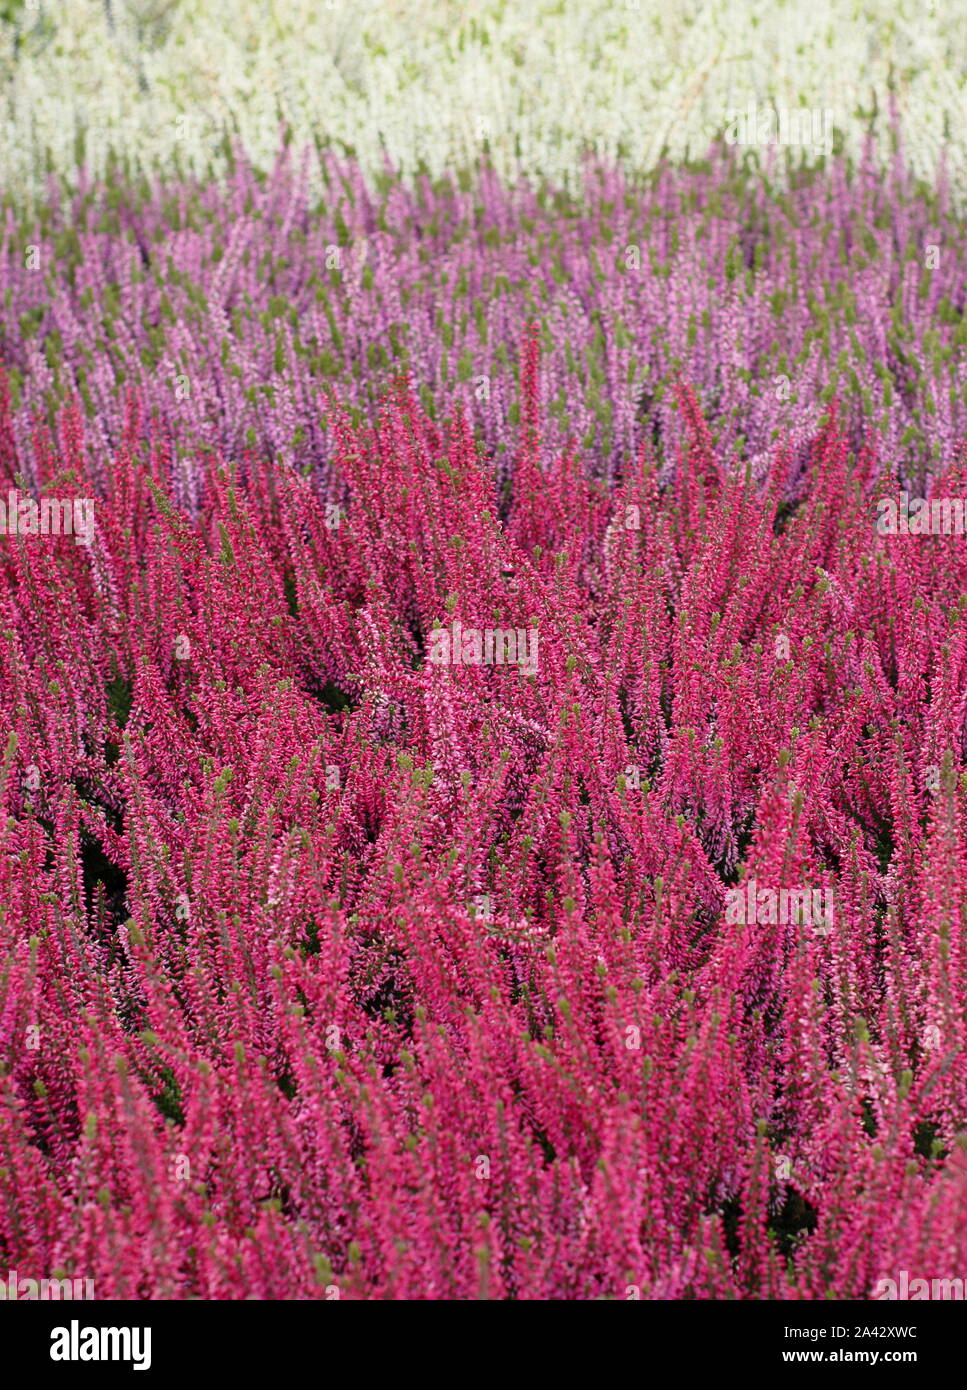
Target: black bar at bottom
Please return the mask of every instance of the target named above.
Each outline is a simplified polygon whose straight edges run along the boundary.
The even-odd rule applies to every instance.
[[[727,1302],[625,1303],[620,1310],[581,1313],[564,1305],[465,1307],[449,1306],[442,1317],[412,1301],[404,1315],[386,1303],[316,1302],[0,1302],[0,1336],[7,1363],[12,1357],[20,1375],[43,1371],[45,1384],[95,1377],[151,1377],[173,1386],[186,1374],[293,1375],[303,1367],[317,1377],[344,1367],[348,1355],[369,1383],[379,1375],[382,1355],[387,1372],[399,1374],[405,1362],[420,1362],[429,1373],[437,1338],[443,1356],[457,1335],[467,1351],[479,1337],[479,1354],[495,1359],[495,1371],[507,1356],[519,1375],[530,1357],[545,1379],[559,1357],[571,1358],[576,1349],[615,1368],[623,1350],[640,1365],[694,1372],[763,1372],[781,1382],[789,1374],[846,1367],[865,1370],[873,1380],[881,1371],[938,1374],[952,1363],[963,1342],[964,1310],[960,1302]],[[457,1369],[449,1360],[440,1364],[440,1374],[452,1376]]]

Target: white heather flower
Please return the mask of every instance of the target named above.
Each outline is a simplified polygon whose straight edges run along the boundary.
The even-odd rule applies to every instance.
[[[673,157],[704,152],[709,137],[750,105],[830,113],[849,150],[860,147],[875,94],[880,132],[887,123],[892,80],[910,163],[917,174],[932,174],[949,131],[948,165],[956,190],[967,180],[967,25],[952,23],[948,5],[926,0],[644,0],[634,9],[621,0],[343,0],[111,0],[75,0],[21,13],[20,23],[0,22],[0,72],[5,78],[0,186],[38,195],[43,189],[47,151],[61,173],[73,174],[79,135],[85,131],[92,173],[103,172],[109,146],[159,173],[180,166],[200,173],[223,166],[224,154],[211,152],[221,130],[237,132],[251,159],[265,168],[278,151],[280,118],[288,124],[297,147],[317,136],[353,147],[366,170],[381,169],[383,147],[406,174],[423,158],[433,173],[476,158],[485,140],[500,174],[538,173],[562,182],[588,147],[646,168],[666,145]],[[188,116],[188,135],[176,125],[179,116]]]

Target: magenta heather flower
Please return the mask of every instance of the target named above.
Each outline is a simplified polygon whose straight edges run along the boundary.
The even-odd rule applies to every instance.
[[[241,162],[227,184],[129,198],[124,219],[98,218],[88,194],[46,215],[52,271],[31,281],[7,221],[0,386],[0,485],[28,518],[43,500],[93,505],[91,536],[8,527],[0,538],[0,841],[0,1267],[77,1272],[115,1298],[865,1298],[902,1268],[926,1276],[967,1267],[964,873],[967,850],[965,552],[961,534],[877,529],[879,502],[965,497],[962,237],[944,197],[840,167],[779,199],[717,155],[706,170],[666,172],[641,191],[590,165],[582,200],[554,209],[550,190],[487,184],[483,208],[454,183],[368,195],[329,158],[330,195],[316,212],[285,160],[264,184]],[[914,253],[927,224],[950,252],[925,282]]]

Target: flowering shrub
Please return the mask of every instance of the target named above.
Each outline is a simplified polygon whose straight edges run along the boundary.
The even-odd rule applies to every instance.
[[[560,182],[574,173],[587,149],[645,170],[662,154],[696,156],[751,101],[790,111],[828,112],[847,149],[857,151],[868,128],[884,134],[891,103],[895,101],[915,171],[933,177],[946,140],[967,125],[967,35],[945,0],[791,0],[534,0],[527,5],[495,0],[86,0],[5,0],[0,9],[0,69],[6,81],[0,185],[41,196],[49,169],[72,176],[81,161],[101,175],[112,150],[148,173],[225,171],[225,136],[238,136],[260,169],[272,166],[282,121],[300,146],[315,139],[358,155],[368,175],[380,172],[386,154],[410,176],[421,165],[435,175],[489,152],[501,177],[538,173]],[[967,173],[961,140],[947,154],[959,190]]]
[[[114,1298],[859,1299],[955,1281],[967,1270],[967,937],[967,630],[964,162],[964,32],[934,0],[710,3],[284,0],[0,0],[0,633],[0,1269]]]
[[[856,167],[841,157],[828,173],[801,174],[784,193],[722,146],[709,161],[687,169],[662,168],[645,180],[597,163],[586,165],[580,196],[541,184],[506,187],[486,168],[477,179],[420,180],[412,190],[386,172],[373,184],[337,157],[281,159],[267,178],[241,160],[224,188],[192,181],[141,189],[125,178],[69,196],[61,190],[36,218],[12,203],[0,233],[0,350],[12,377],[15,438],[28,448],[34,412],[55,410],[66,392],[80,395],[104,461],[120,441],[126,391],[136,385],[145,409],[181,455],[205,445],[236,457],[246,446],[304,469],[327,469],[334,445],[319,416],[320,391],[336,388],[361,424],[395,374],[409,369],[431,416],[462,403],[476,437],[506,484],[513,457],[519,341],[532,318],[540,323],[543,391],[542,464],[575,440],[599,475],[609,479],[647,440],[667,472],[684,437],[674,402],[674,382],[685,371],[724,456],[737,452],[761,477],[775,440],[813,435],[833,394],[843,397],[843,422],[854,448],[876,430],[884,459],[912,484],[948,460],[967,427],[964,217],[950,206],[947,185],[920,188],[898,160],[885,180],[871,146]],[[324,196],[310,194],[307,169],[320,165]]]
[[[873,505],[898,487],[873,433],[853,452],[838,402],[799,438],[782,429],[755,474],[717,447],[691,387],[677,382],[678,443],[642,441],[607,481],[572,448],[549,451],[547,375],[538,328],[524,328],[506,477],[486,457],[459,402],[434,422],[404,380],[357,426],[335,390],[323,410],[331,436],[326,468],[308,476],[257,449],[231,450],[215,429],[188,461],[173,447],[171,412],[151,418],[131,381],[117,426],[105,380],[108,345],[134,335],[147,291],[129,279],[89,371],[105,409],[90,421],[78,397],[30,420],[0,400],[0,476],[31,496],[95,501],[93,543],[21,533],[2,539],[0,926],[0,1265],[94,1278],[99,1297],[863,1298],[900,1269],[940,1275],[967,1267],[964,872],[967,849],[965,558],[962,539],[877,532]],[[535,630],[534,663],[427,660],[434,631]],[[111,299],[98,234],[80,230],[71,286],[56,309],[65,353],[83,355],[70,298]],[[967,494],[967,450],[944,442],[937,493]],[[820,922],[767,904],[803,886],[826,903]],[[205,310],[229,323],[239,241]],[[204,233],[184,231],[176,251],[197,266]],[[51,389],[35,353],[23,390]],[[178,344],[197,353],[204,331],[188,320]],[[727,911],[757,883],[754,912]]]

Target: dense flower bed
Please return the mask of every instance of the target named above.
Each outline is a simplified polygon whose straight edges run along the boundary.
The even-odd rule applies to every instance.
[[[372,186],[329,158],[322,206],[284,162],[266,181],[241,165],[223,190],[191,184],[53,198],[38,224],[8,209],[2,266],[0,772],[0,1267],[93,1278],[98,1297],[869,1297],[902,1271],[945,1279],[967,1270],[967,1029],[964,537],[876,525],[916,485],[936,500],[966,496],[963,227],[940,190],[916,190],[899,164],[887,184],[839,166],[785,195],[723,160],[634,188],[595,165],[580,199],[545,188]]]
[[[17,440],[28,450],[32,416],[77,390],[86,406],[104,464],[119,440],[126,391],[133,386],[173,448],[186,453],[205,443],[235,457],[247,446],[305,469],[326,467],[333,446],[319,408],[324,392],[333,390],[364,420],[395,373],[410,370],[426,410],[439,417],[461,403],[485,452],[506,479],[517,409],[518,345],[527,322],[538,321],[542,340],[543,462],[574,439],[597,474],[609,478],[648,440],[667,469],[682,438],[671,385],[685,374],[724,454],[748,461],[759,476],[776,437],[813,434],[831,396],[843,397],[845,426],[854,445],[876,430],[886,464],[907,480],[948,462],[967,421],[964,214],[951,207],[946,183],[924,190],[898,161],[885,179],[871,147],[856,166],[839,158],[828,173],[803,172],[786,191],[722,146],[709,160],[686,170],[663,167],[644,180],[592,162],[584,170],[581,191],[569,195],[544,183],[503,186],[489,170],[476,179],[419,180],[413,190],[386,172],[375,184],[331,155],[321,160],[321,197],[308,192],[313,157],[281,158],[269,177],[242,161],[224,188],[196,181],[141,188],[119,175],[109,186],[58,196],[35,218],[10,205],[0,241],[0,345],[11,376]]]
[[[299,144],[315,139],[359,157],[369,175],[381,170],[385,153],[410,176],[422,164],[434,175],[490,152],[500,175],[511,179],[520,170],[561,181],[573,175],[587,149],[643,170],[652,167],[664,148],[674,158],[698,154],[749,102],[828,115],[844,145],[855,152],[868,128],[883,134],[894,102],[915,170],[933,176],[946,140],[958,188],[967,180],[963,141],[954,137],[967,126],[967,30],[946,0],[532,0],[525,5],[499,0],[69,0],[3,0],[0,4],[0,75],[3,79],[0,185],[40,195],[48,169],[71,175],[82,160],[101,174],[112,148],[150,173],[225,169],[224,135],[238,135],[259,168],[272,165],[282,121]]]

